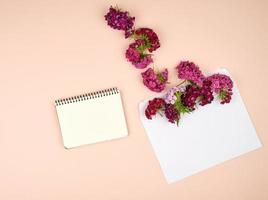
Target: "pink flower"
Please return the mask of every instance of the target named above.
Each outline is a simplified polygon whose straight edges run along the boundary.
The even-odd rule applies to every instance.
[[[152,56],[149,54],[142,54],[135,49],[134,49],[130,47],[130,48],[127,49],[126,53],[126,57],[128,61],[132,63],[135,67],[141,69],[146,68],[149,64],[153,62]]]
[[[151,68],[150,68],[145,71],[146,72],[141,73],[143,80],[144,85],[152,91],[156,92],[160,92],[164,90],[167,83],[168,77],[168,71],[166,68],[164,71],[155,73],[155,71]]]
[[[205,77],[202,73],[197,65],[192,62],[186,61],[181,61],[177,67],[176,68],[178,72],[178,78],[183,79],[190,81],[191,81],[196,84],[200,86],[202,86],[203,81],[205,78]]]
[[[131,46],[126,50],[126,54],[125,54],[128,61],[132,63],[136,63],[140,61],[140,52],[134,48],[132,48]]]
[[[153,62],[152,58],[150,54],[144,54],[146,55],[141,55],[140,60],[138,62],[134,63],[132,63],[136,68],[141,69],[146,68],[149,64]]]
[[[153,62],[152,55],[150,54],[146,54],[144,51],[145,45],[144,47],[145,43],[144,41],[139,39],[140,40],[137,40],[133,43],[130,44],[128,50],[127,48],[126,54],[125,54],[128,61],[132,63],[135,67],[141,69],[146,68],[149,64]]]
[[[206,78],[207,80],[211,81],[211,87],[212,91],[216,92],[214,93],[218,93],[222,90],[232,90],[233,86],[233,83],[229,76],[222,74],[216,73],[218,74],[214,74]]]
[[[219,97],[221,101],[221,104],[229,103],[231,100],[233,92],[232,91],[233,86],[233,82],[229,76],[222,74],[216,73],[218,74],[214,74],[206,78],[208,79],[205,79],[211,82],[211,86],[210,86],[212,91],[218,94]]]

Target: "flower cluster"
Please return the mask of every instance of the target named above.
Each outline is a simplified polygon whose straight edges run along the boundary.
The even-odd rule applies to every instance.
[[[192,62],[186,61],[182,61],[184,62],[180,62],[179,64],[176,68],[178,72],[178,78],[183,79],[190,81],[191,81],[196,84],[200,86],[202,86],[203,81],[205,77],[202,73],[197,65]]]
[[[198,86],[194,85],[188,85],[186,88],[185,93],[183,93],[182,98],[182,103],[190,109],[188,110],[192,110],[191,111],[195,109],[196,102],[198,97],[199,97],[200,93],[200,88]]]
[[[206,105],[212,102],[214,98],[212,89],[211,88],[211,82],[207,80],[204,80],[203,85],[200,89],[200,103],[198,103],[202,106]]]
[[[168,75],[168,71],[166,68],[164,71],[160,72],[155,72],[152,68],[148,68],[145,72],[142,73],[143,82],[146,87],[147,87],[152,91],[156,92],[160,92],[164,90],[167,83]]]
[[[177,94],[177,92],[180,92],[181,93],[185,91],[185,87],[178,85],[179,86],[175,86],[170,89],[166,94],[164,98],[164,99],[167,104],[175,104],[176,100],[178,99]]]
[[[232,94],[233,83],[229,76],[222,74],[216,74],[206,77],[202,73],[198,67],[192,62],[187,61],[183,61],[177,66],[178,73],[178,77],[185,80],[180,84],[171,88],[164,96],[161,102],[165,105],[161,105],[161,109],[168,121],[172,123],[178,123],[181,116],[183,114],[189,113],[195,110],[199,105],[204,106],[211,103],[215,99],[214,96],[218,96],[220,100],[221,104],[228,103],[230,102]],[[152,119],[152,115],[150,115],[150,118],[147,119]]]
[[[157,35],[152,29],[148,28],[140,28],[136,30],[135,29],[133,37],[135,38],[139,38],[143,39],[146,43],[146,47],[148,48],[149,52],[153,52],[154,51],[160,47],[160,43]]]
[[[233,83],[229,76],[222,74],[217,73],[212,75],[207,78],[211,83],[211,90],[216,93],[217,93],[220,99],[222,104],[227,103],[229,103],[231,99],[232,93]]]
[[[145,45],[145,41],[140,39],[138,40],[137,40],[133,43],[130,44],[128,49],[126,51],[126,57],[128,61],[132,63],[135,67],[141,69],[146,68],[149,64],[153,62],[151,54],[148,54],[143,51],[144,45]]]
[[[169,122],[174,123],[179,121],[179,113],[175,106],[171,104],[167,104],[162,98],[154,98],[148,102],[148,105],[145,111],[145,114],[148,119],[152,119],[152,116],[156,115],[158,113],[161,115],[165,115]]]
[[[148,119],[152,119],[152,117],[158,113],[162,116],[165,116],[169,122],[178,124],[181,117],[184,114],[192,112],[199,106],[204,106],[211,103],[215,98],[217,96],[221,104],[230,103],[232,96],[233,82],[229,76],[219,73],[206,77],[195,63],[188,61],[181,61],[176,68],[178,78],[183,80],[183,82],[176,86],[171,88],[164,96],[163,98],[155,98],[149,101],[146,109],[145,110],[145,114]],[[134,24],[135,18],[130,16],[128,12],[112,7],[109,10],[105,17],[108,25],[114,29],[121,30],[125,32],[125,38],[129,38],[133,40],[125,52],[126,59],[135,67],[139,69],[144,69],[153,63],[152,52],[156,50],[160,47],[159,39],[156,33],[150,28],[142,28],[134,29]],[[157,92],[163,92],[168,82],[168,70],[156,71],[150,66],[148,69],[141,73],[143,84],[152,91]]]
[[[165,115],[169,122],[174,123],[176,122],[177,124],[179,121],[180,115],[178,114],[180,114],[178,110],[173,104],[166,104],[165,107]]]
[[[186,90],[182,97],[182,100],[185,106],[186,105],[190,110],[194,110],[196,105],[197,100],[199,104],[199,105],[203,106],[212,102],[214,98],[213,93],[210,86],[212,82],[205,80],[204,81],[202,84],[202,87],[195,85],[191,85],[191,84],[186,87]]]
[[[126,36],[130,29],[131,30],[134,24],[135,18],[136,17],[133,17],[129,16],[129,13],[125,11],[121,11],[120,9],[116,8],[115,8],[111,6],[109,9],[109,11],[105,16],[105,20],[106,20],[108,25],[114,29],[121,30],[125,31],[125,34]]]
[[[156,113],[162,111],[165,105],[165,104],[164,100],[161,98],[154,98],[154,99],[149,101],[148,104],[148,105],[145,111],[145,114],[148,119],[152,119],[152,116],[156,115]]]
[[[125,53],[126,59],[135,67],[139,69],[143,69],[147,67],[153,63],[152,52],[156,50],[160,47],[159,39],[157,35],[152,29],[148,28],[141,28],[135,29],[133,28],[134,24],[135,18],[130,16],[128,12],[115,8],[111,6],[108,12],[105,16],[105,21],[106,19],[108,25],[114,29],[121,30],[125,31],[125,38],[130,38],[134,40],[129,46]],[[164,90],[166,85],[167,79],[167,70],[164,71],[164,74],[155,72],[151,69],[145,72],[141,73],[144,81],[143,82],[146,87],[152,91],[156,92],[160,92]]]

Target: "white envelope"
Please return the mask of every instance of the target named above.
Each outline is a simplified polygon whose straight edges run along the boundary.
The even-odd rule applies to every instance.
[[[225,161],[259,148],[262,146],[259,140],[236,85],[234,85],[233,94],[231,103],[222,105],[218,101],[214,100],[211,104],[200,107],[190,114],[183,115],[181,119],[178,127],[174,124],[169,123],[166,119],[158,116],[149,121],[145,116],[144,113],[148,100],[140,103],[140,117],[146,132],[152,145],[157,158],[159,161],[165,177],[168,183],[177,181]],[[225,69],[217,71],[221,73],[228,73]]]

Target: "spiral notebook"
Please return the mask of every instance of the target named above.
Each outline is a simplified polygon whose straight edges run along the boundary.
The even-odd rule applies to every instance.
[[[103,90],[72,97],[56,100],[55,104],[58,117],[63,140],[64,146],[67,149],[83,145],[96,143],[100,142],[124,137],[128,135],[128,132],[121,99],[120,91],[116,88],[112,88]]]

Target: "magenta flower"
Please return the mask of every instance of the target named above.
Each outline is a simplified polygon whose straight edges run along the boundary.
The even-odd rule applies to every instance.
[[[214,98],[213,93],[211,89],[211,82],[206,80],[203,81],[203,85],[200,89],[200,100],[199,104],[202,106],[209,104],[213,101]]]
[[[141,55],[139,62],[133,63],[132,63],[135,67],[139,69],[143,69],[147,67],[149,64],[153,62],[152,56],[149,54],[143,54],[145,55]]]
[[[151,68],[150,68],[145,71],[146,72],[141,73],[143,80],[144,85],[149,89],[152,91],[156,92],[160,92],[164,90],[167,83],[168,77],[168,71],[166,68],[164,71],[155,73],[155,71]]]
[[[134,24],[135,18],[136,17],[133,17],[129,16],[129,13],[125,11],[122,11],[116,8],[113,8],[112,5],[109,9],[109,11],[105,16],[105,20],[106,20],[108,25],[114,29],[121,30],[125,31],[126,36],[128,31],[129,32],[130,28],[131,30]]]
[[[153,52],[154,51],[160,47],[160,44],[159,39],[157,35],[152,29],[148,28],[140,28],[134,31],[135,37],[138,37],[139,39],[143,39],[145,42],[146,47],[148,48],[149,52]]]
[[[130,45],[129,47],[126,51],[126,54],[125,54],[128,61],[132,63],[136,63],[140,61],[140,52],[134,48],[133,49]]]
[[[183,82],[167,91],[163,98],[155,98],[149,102],[145,111],[145,115],[149,120],[158,113],[162,116],[165,116],[170,123],[178,123],[182,115],[194,111],[199,105],[204,106],[211,103],[215,99],[216,95],[220,100],[221,104],[229,103],[232,98],[232,93],[233,83],[229,76],[221,74],[215,74],[208,77],[205,77],[199,68],[195,63],[188,61],[181,61],[176,67],[178,79],[183,79]],[[124,55],[128,61],[137,68],[142,69],[150,65],[153,61],[151,53],[160,47],[160,42],[156,33],[151,28],[140,28],[136,29],[132,27],[134,26],[135,17],[131,17],[127,11],[123,11],[117,8],[111,6],[108,12],[105,16],[108,25],[114,29],[120,30],[124,31],[125,38],[131,38],[134,42],[130,44]],[[166,69],[160,72],[156,72],[153,68],[148,68],[147,70],[141,73],[144,85],[153,92],[161,92],[165,89],[168,79],[168,70]]]
[[[165,115],[169,122],[173,123],[177,122],[177,125],[180,118],[180,114],[176,108],[173,104],[166,104],[165,107]]]
[[[232,96],[233,92],[231,90],[227,91],[222,90],[219,94],[219,98],[221,99],[221,103],[220,101],[221,104],[230,103]]]
[[[135,67],[141,69],[146,68],[149,64],[153,62],[153,60],[151,54],[148,54],[144,53],[144,44],[145,44],[143,40],[136,40],[134,43],[130,44],[128,50],[127,48],[126,54],[125,54],[128,61],[132,63]]]
[[[184,105],[188,107],[191,111],[194,110],[195,110],[196,102],[198,98],[200,95],[200,90],[198,86],[194,85],[188,85],[187,84],[186,89],[181,98],[182,98],[182,101]]]
[[[216,73],[218,74],[214,74],[206,78],[208,79],[205,79],[211,82],[211,90],[217,94],[221,100],[221,104],[229,103],[231,100],[233,84],[233,82],[229,76],[222,74]]]
[[[229,76],[222,74],[216,73],[218,74],[214,74],[208,77],[207,76],[207,80],[211,81],[211,87],[212,91],[216,92],[214,93],[218,93],[222,90],[232,90],[233,86],[233,83]]]
[[[198,66],[192,62],[186,61],[181,61],[177,67],[176,68],[178,72],[178,78],[183,79],[190,81],[191,81],[199,86],[202,86],[203,81],[205,78],[205,77],[202,73]]]

